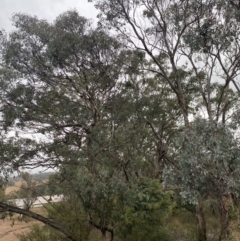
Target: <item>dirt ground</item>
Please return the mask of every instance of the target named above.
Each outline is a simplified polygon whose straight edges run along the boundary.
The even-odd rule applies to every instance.
[[[19,241],[19,240],[16,236],[16,234],[20,234],[26,232],[28,232],[30,227],[34,224],[42,224],[39,222],[35,221],[27,222],[21,221],[21,222],[17,220],[17,218],[14,219],[14,225],[11,224],[13,224],[12,220],[9,219],[11,218],[6,218],[5,220],[1,220],[0,218],[0,241]],[[22,183],[22,181],[19,181],[15,183],[14,186],[8,186],[5,191],[5,194],[10,194],[11,192],[18,191]],[[45,212],[43,208],[34,208],[30,210],[32,211],[42,215],[45,215]]]
[[[6,220],[0,220],[0,241],[19,241],[19,240],[16,236],[16,234],[18,234],[29,231],[30,226],[37,223],[36,221],[32,221],[27,223],[23,221],[19,222],[21,221],[16,220],[14,221],[14,225],[12,225],[12,220],[8,219],[4,219]]]
[[[14,186],[8,186],[5,191],[6,196],[7,195],[11,193],[11,192],[18,191],[19,190],[22,183],[23,182],[19,181],[15,183]]]

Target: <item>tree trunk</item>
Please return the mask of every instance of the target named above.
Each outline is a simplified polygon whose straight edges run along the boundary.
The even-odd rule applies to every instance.
[[[231,202],[231,198],[230,194],[226,194],[228,195],[221,196],[219,199],[219,206],[220,224],[220,230],[219,241],[225,241],[227,238],[229,231],[228,232],[229,222],[229,206]]]
[[[240,226],[240,210],[238,206],[237,209],[237,215],[238,213],[237,218],[238,222],[238,226]]]
[[[105,239],[106,239],[106,233],[108,232],[110,236],[109,241],[113,241],[114,239],[114,230],[112,228],[106,227],[102,227],[94,222],[93,221],[90,216],[89,224],[96,228],[100,230],[102,234],[102,238]]]
[[[102,239],[104,241],[106,241],[106,230],[105,229],[101,229]]]
[[[198,202],[198,204],[196,206],[196,215],[197,225],[198,237],[198,241],[207,241],[206,228],[206,224],[203,210],[202,203],[201,199],[199,197]]]
[[[108,233],[109,233],[108,238],[106,234],[107,230],[102,231],[101,229],[102,236],[102,239],[105,241],[107,240],[112,241],[114,240],[114,234],[113,230],[110,230],[109,228]]]

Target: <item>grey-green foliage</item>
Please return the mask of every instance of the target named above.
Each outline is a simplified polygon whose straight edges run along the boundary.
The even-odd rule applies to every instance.
[[[45,205],[45,211],[46,215],[49,219],[53,220],[60,225],[66,230],[76,239],[74,240],[84,241],[88,240],[88,237],[91,229],[89,224],[87,214],[84,210],[80,201],[77,195],[72,191],[67,192],[69,193],[65,193],[65,196],[61,203],[57,203]],[[56,240],[61,241],[65,241],[70,240],[58,230],[56,230],[47,225],[42,225],[36,224],[31,227],[29,232],[26,232],[17,236],[22,241],[37,241],[42,240],[47,241]],[[62,187],[62,194],[64,191]]]
[[[20,175],[21,176],[23,181],[19,189],[15,193],[16,197],[22,199],[26,210],[29,210],[32,206],[33,204],[36,200],[38,195],[40,195],[37,192],[37,183],[33,178],[28,172],[21,172]]]
[[[138,179],[134,184],[132,192],[126,201],[125,212],[122,216],[122,221],[117,230],[116,235],[122,240],[139,240],[139,239],[152,241],[157,240],[169,240],[163,224],[163,219],[169,215],[174,205],[171,199],[171,193],[163,192],[159,181],[146,178]]]
[[[147,68],[150,72],[158,73],[161,76],[163,81],[171,90],[172,94],[178,101],[178,105],[184,119],[185,125],[188,125],[190,114],[201,113],[202,109],[207,112],[210,119],[213,119],[225,121],[229,113],[229,109],[233,103],[235,98],[228,99],[228,97],[233,95],[229,93],[229,83],[233,83],[239,94],[239,88],[235,80],[239,70],[238,56],[239,48],[239,12],[238,5],[233,1],[211,0],[207,1],[193,0],[188,0],[184,1],[180,0],[163,0],[159,1],[155,0],[92,0],[100,11],[99,17],[101,21],[101,25],[114,29],[127,45],[134,48],[139,48],[144,51],[152,61],[152,65]],[[184,73],[191,73],[192,75],[182,79],[183,69],[187,71]],[[220,81],[216,85],[216,75]],[[190,94],[194,88],[194,95]],[[186,64],[182,65],[185,60]]]
[[[114,230],[121,221],[126,211],[126,207],[134,205],[134,201],[141,191],[136,183],[144,177],[153,178],[160,178],[162,173],[163,161],[167,152],[167,143],[177,127],[176,120],[180,116],[176,100],[171,98],[171,92],[162,82],[161,76],[149,73],[140,68],[151,64],[140,50],[130,50],[116,39],[112,37],[102,28],[94,28],[89,21],[82,17],[75,11],[69,11],[59,16],[52,24],[34,17],[22,14],[15,15],[14,20],[17,30],[11,33],[4,44],[2,53],[2,65],[4,70],[1,74],[2,123],[6,133],[12,130],[31,131],[35,134],[32,138],[16,134],[11,144],[18,152],[9,163],[12,168],[44,166],[57,168],[59,175],[51,180],[51,185],[55,182],[57,186],[49,185],[49,191],[60,194],[64,193],[67,198],[76,197],[79,204],[88,215],[91,224],[103,232],[109,229]],[[60,223],[64,221],[55,216],[55,220]],[[161,204],[158,209],[162,209]]]
[[[71,159],[70,155],[76,160],[76,150],[82,150],[85,144],[91,142],[92,129],[102,120],[106,121],[110,119],[111,107],[108,103],[117,92],[118,85],[117,81],[121,73],[121,64],[113,54],[117,55],[121,48],[119,43],[110,37],[101,29],[92,29],[88,21],[73,11],[63,14],[51,25],[46,22],[30,16],[18,14],[13,18],[18,29],[10,35],[2,53],[3,59],[3,64],[8,70],[1,74],[3,110],[3,124],[6,130],[12,127],[31,130],[46,136],[41,144],[26,138],[18,143],[15,143],[19,151],[16,165],[24,165],[28,159],[31,165],[37,158],[37,166],[41,161],[41,157],[34,158],[42,148],[49,157],[51,161],[46,164],[42,158],[42,164],[55,166],[62,161],[59,157],[64,155]]]
[[[1,73],[3,125],[6,132],[12,130],[31,131],[37,134],[34,139],[16,135],[11,145],[16,147],[18,154],[11,159],[12,169],[22,166],[38,166],[57,167],[63,164],[85,168],[95,175],[103,169],[107,176],[116,174],[128,180],[132,177],[143,175],[151,175],[152,169],[157,170],[155,176],[159,176],[161,172],[162,161],[169,137],[176,128],[175,122],[180,115],[175,99],[171,97],[171,92],[161,80],[161,76],[142,71],[140,67],[150,64],[146,61],[143,52],[139,50],[127,50],[123,44],[108,35],[104,29],[98,28],[94,29],[88,20],[80,16],[74,11],[70,11],[61,15],[51,24],[33,17],[22,14],[15,15],[14,20],[17,30],[10,34],[4,45],[2,53],[2,64],[6,69]]]
[[[51,181],[52,186],[58,186],[64,194],[66,201],[59,205],[54,205],[53,208],[48,208],[49,217],[64,223],[65,227],[69,227],[73,234],[82,235],[87,232],[86,227],[82,229],[88,220],[99,226],[99,231],[105,232],[107,227],[113,229],[115,234],[116,240],[138,240],[139,237],[150,240],[156,240],[160,238],[162,240],[167,240],[167,238],[162,221],[166,217],[170,214],[174,205],[171,198],[171,193],[165,193],[162,189],[159,181],[148,178],[140,178],[127,184],[124,183],[124,180],[118,180],[115,178],[104,179],[100,171],[98,177],[90,176],[89,171],[73,170],[71,167],[71,179],[67,176],[63,179],[63,175],[56,175]],[[88,239],[86,235],[82,240]],[[62,181],[60,187],[59,183],[60,179]]]
[[[164,194],[162,191],[158,181],[154,181],[146,179],[142,179],[135,185],[140,189],[138,195],[132,192],[133,196],[125,200],[125,205],[124,209],[117,209],[122,205],[116,204],[121,200],[117,200],[117,196],[115,196],[115,200],[111,205],[116,207],[113,210],[109,205],[109,208],[113,214],[117,215],[115,221],[110,224],[116,225],[115,240],[139,240],[139,239],[155,241],[160,239],[165,241],[169,240],[162,223],[163,218],[168,215],[173,205],[169,194]],[[62,224],[79,240],[97,240],[97,232],[93,232],[93,234],[89,235],[93,229],[89,226],[88,221],[89,213],[83,212],[83,207],[79,200],[78,196],[72,193],[71,197],[68,195],[63,203],[52,206],[47,208],[48,212],[48,217]],[[30,232],[18,235],[20,241],[59,240],[63,241],[68,240],[60,233],[46,226],[38,226],[36,225],[31,228]],[[99,219],[99,215],[92,210],[91,215],[95,216],[95,220]],[[103,200],[99,198],[99,204],[101,204]],[[92,235],[96,236],[91,238]],[[133,199],[130,202],[129,199]]]
[[[152,215],[156,215],[155,226],[153,227],[162,229],[161,219],[170,213],[172,202],[170,198],[170,193],[163,193],[159,180],[153,180],[149,178],[145,178],[131,179],[128,183],[116,173],[110,175],[107,171],[107,165],[105,169],[101,168],[95,174],[95,175],[85,168],[64,168],[61,174],[55,176],[54,180],[51,181],[50,185],[58,187],[64,195],[67,201],[76,205],[80,205],[79,211],[82,209],[89,215],[90,221],[99,226],[99,229],[111,228],[121,236],[129,228],[135,229],[139,223],[147,225],[153,222]],[[57,218],[54,214],[51,218]],[[61,181],[61,187],[59,184]]]
[[[197,197],[210,197],[217,198],[227,194],[232,193],[239,197],[239,190],[240,160],[239,137],[235,135],[235,130],[226,125],[198,118],[194,121],[190,128],[179,134],[174,143],[173,150],[176,154],[175,161],[175,166],[166,167],[164,173],[166,185],[177,185],[180,189],[183,200],[192,203],[197,203]]]
[[[0,202],[6,202],[8,199],[8,197],[5,193],[5,187],[0,187]],[[0,214],[0,219],[1,219],[3,220],[9,216],[10,217],[11,217],[14,215],[10,212],[5,211],[7,210],[0,210],[1,211]]]
[[[19,161],[19,150],[17,146],[15,144],[16,142],[12,139],[14,138],[9,138],[7,141],[5,137],[2,137],[2,139],[0,142],[0,157],[1,155],[0,162],[0,186],[2,187],[6,186],[10,177],[13,173],[14,169],[15,171],[17,167],[16,163]]]
[[[184,1],[180,0],[171,1],[167,0],[160,1],[152,0],[148,1],[144,0],[125,0],[121,1],[117,0],[111,1],[107,0],[103,1],[93,0],[96,6],[100,11],[99,17],[102,21],[102,24],[106,24],[116,29],[121,29],[122,33],[126,34],[133,30],[125,28],[131,22],[139,36],[148,36],[147,44],[149,44],[158,51],[163,47],[167,52],[169,47],[171,48],[176,46],[167,46],[168,43],[164,43],[164,39],[163,34],[166,33],[167,40],[177,39],[177,34],[181,39],[181,45],[187,48],[191,48],[192,51],[203,52],[212,50],[216,47],[222,47],[231,51],[235,41],[239,41],[238,36],[239,30],[239,10],[236,4],[232,1],[212,0],[208,1],[192,0],[188,0]],[[132,13],[135,11],[139,13],[138,18]],[[130,40],[132,36],[125,36]],[[156,38],[160,38],[157,43]],[[148,23],[146,26],[143,22]]]

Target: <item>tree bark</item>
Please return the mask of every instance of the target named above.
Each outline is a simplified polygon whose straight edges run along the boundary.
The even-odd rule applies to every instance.
[[[228,195],[221,196],[219,199],[219,206],[220,224],[220,230],[219,241],[225,241],[227,238],[229,231],[228,232],[229,222],[229,206],[231,202],[231,198],[230,194],[226,194]]]
[[[114,230],[111,228],[106,227],[102,227],[91,220],[91,217],[89,221],[90,225],[91,225],[96,228],[100,230],[104,238],[106,236],[106,232],[108,232],[110,235],[110,240],[108,241],[113,241],[114,239]]]
[[[78,241],[78,240],[74,238],[71,234],[66,231],[63,226],[47,218],[35,213],[28,210],[17,208],[19,207],[15,207],[2,202],[0,202],[0,208],[5,211],[7,211],[24,215],[30,217],[43,223],[59,231],[65,235],[69,240],[74,241]]]
[[[198,204],[196,206],[196,217],[197,225],[198,237],[198,241],[207,241],[206,228],[206,224],[203,210],[202,203],[201,199],[199,197],[198,202]]]

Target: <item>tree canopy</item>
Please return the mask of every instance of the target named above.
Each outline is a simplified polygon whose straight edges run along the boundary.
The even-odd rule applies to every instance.
[[[95,28],[91,21],[81,16],[75,11],[68,11],[62,14],[52,23],[24,14],[15,14],[13,20],[16,30],[9,34],[1,34],[0,71],[1,125],[0,173],[2,183],[9,178],[9,174],[22,168],[31,168],[42,167],[55,169],[57,173],[49,180],[49,190],[64,195],[65,200],[60,208],[68,212],[73,207],[80,210],[76,215],[77,220],[75,224],[69,221],[70,217],[62,218],[54,210],[48,209],[49,218],[37,216],[29,210],[21,210],[6,204],[5,200],[0,200],[0,208],[33,217],[58,230],[72,240],[87,240],[88,232],[83,235],[79,234],[76,225],[80,222],[86,230],[86,222],[114,241],[115,235],[121,240],[133,240],[140,227],[148,227],[148,232],[139,232],[139,235],[155,240],[168,238],[164,232],[162,220],[168,216],[176,204],[173,198],[173,190],[178,190],[184,201],[195,205],[199,241],[207,241],[207,236],[201,200],[211,198],[217,200],[220,224],[219,240],[225,240],[228,234],[229,207],[226,203],[239,196],[239,182],[238,177],[240,172],[239,157],[239,86],[237,80],[239,73],[239,9],[235,1],[211,0],[207,1],[175,0],[93,0],[100,12],[98,24]]]

